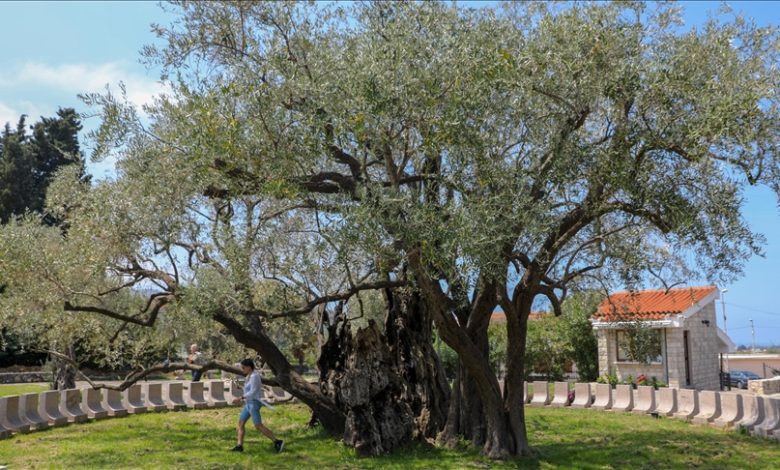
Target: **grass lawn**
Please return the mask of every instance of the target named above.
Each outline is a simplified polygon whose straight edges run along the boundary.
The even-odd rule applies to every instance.
[[[275,455],[270,442],[254,431],[247,435],[244,454],[229,453],[228,449],[233,446],[238,408],[151,414],[104,420],[22,435],[0,441],[0,464],[13,469],[34,468],[129,468],[292,469],[410,469],[453,468],[457,469],[552,468],[749,468],[762,469],[777,468],[780,461],[780,443],[666,419],[655,420],[649,417],[630,414],[551,408],[529,408],[527,412],[529,433],[538,456],[518,461],[492,462],[480,456],[477,450],[465,446],[455,450],[437,448],[416,444],[386,457],[358,459],[351,450],[317,430],[306,429],[308,413],[302,405],[285,405],[264,413],[266,424],[286,441],[285,453]]]
[[[33,384],[2,384],[0,387],[0,397],[15,395],[19,395],[29,393],[39,393],[45,391],[49,389],[47,385]]]

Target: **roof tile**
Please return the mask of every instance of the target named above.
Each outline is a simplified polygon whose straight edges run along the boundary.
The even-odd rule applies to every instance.
[[[611,295],[601,302],[593,318],[600,321],[643,321],[662,320],[669,316],[681,313],[708,295],[717,290],[717,286],[707,286],[703,287],[691,287],[671,289],[650,290],[630,292],[630,291],[619,292]]]

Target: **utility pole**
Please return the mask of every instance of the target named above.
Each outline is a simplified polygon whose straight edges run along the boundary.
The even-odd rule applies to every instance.
[[[754,354],[756,349],[755,342],[755,335],[754,324],[752,319],[750,319],[752,339],[752,351]]]
[[[727,323],[726,311],[725,302],[725,293],[728,292],[728,289],[722,289],[721,292],[722,311],[724,328],[724,332],[728,338]],[[727,350],[725,357],[725,369],[730,372],[729,361],[729,355],[730,351]]]

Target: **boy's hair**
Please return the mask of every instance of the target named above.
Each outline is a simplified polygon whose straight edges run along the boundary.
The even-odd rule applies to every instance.
[[[255,365],[253,361],[253,360],[247,358],[243,360],[239,363],[243,366],[248,367],[252,369],[255,369]]]

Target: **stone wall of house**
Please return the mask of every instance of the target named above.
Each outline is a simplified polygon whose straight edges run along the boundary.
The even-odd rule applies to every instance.
[[[682,330],[689,330],[691,374],[691,388],[703,390],[720,390],[720,374],[716,316],[714,301],[710,303],[684,321],[683,327],[679,330],[679,342],[675,342],[680,348],[681,386],[685,384],[684,365],[684,356],[682,336]],[[709,325],[701,322],[707,320]]]
[[[617,362],[617,353],[616,330],[607,329],[597,330],[599,358],[599,371],[600,375],[606,375],[614,372],[620,380],[626,380],[629,375],[634,379],[641,374],[645,374],[649,380],[653,375],[660,381],[665,381],[665,367],[663,363],[644,364],[637,362]]]

